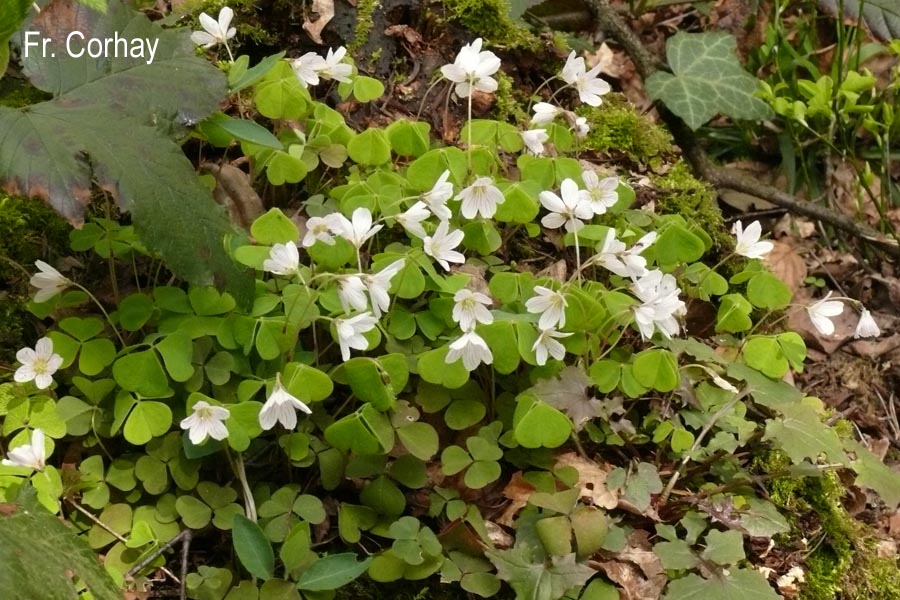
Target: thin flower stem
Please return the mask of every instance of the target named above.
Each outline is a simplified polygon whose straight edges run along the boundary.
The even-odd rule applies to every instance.
[[[544,80],[539,86],[539,87],[534,90],[531,95],[532,97],[537,96],[544,87],[548,86],[550,82],[555,80],[559,77],[555,75]],[[530,102],[529,104],[528,111],[530,113],[534,104]]]
[[[420,103],[420,106],[416,115],[416,121],[421,121],[421,114],[424,107],[424,103],[432,89],[439,83],[443,81],[442,76],[433,82],[427,89]]]
[[[581,270],[582,272],[581,262],[580,247],[577,227],[573,229],[573,233],[575,245],[576,257],[576,276],[579,281],[581,280]]]
[[[703,427],[699,433],[690,449],[686,452],[684,457],[679,465],[678,469],[674,471],[658,502],[658,506],[664,506],[673,490],[675,485],[689,462],[694,452],[699,448],[706,436],[716,424],[718,420],[734,407],[734,405],[748,395],[750,391],[750,387],[745,387],[740,393],[735,395],[732,399],[721,407],[709,420]]]
[[[114,323],[106,310],[96,297],[88,290],[83,286],[73,281],[72,285],[85,293],[95,303],[102,313],[113,330],[123,348],[127,345],[121,333]]]
[[[223,44],[228,54],[230,62],[233,64],[234,62],[234,58],[227,41],[224,41]]]
[[[469,94],[467,100],[467,169],[470,175],[472,174],[472,101],[473,91],[470,85]]]
[[[242,492],[244,497],[245,511],[247,518],[254,522],[257,522],[257,512],[254,498],[247,480],[241,453],[237,453],[235,458],[233,458],[228,446],[224,444],[225,453],[234,472],[241,484]]]

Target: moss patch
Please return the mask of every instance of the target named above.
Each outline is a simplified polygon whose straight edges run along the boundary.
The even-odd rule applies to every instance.
[[[354,38],[348,45],[348,50],[352,53],[362,47],[368,41],[370,33],[373,27],[373,16],[375,11],[379,4],[378,0],[359,0],[356,9],[356,24],[354,34]]]
[[[586,117],[591,128],[584,142],[584,146],[589,149],[606,153],[621,153],[632,161],[645,166],[654,166],[662,163],[665,156],[673,152],[673,145],[669,133],[647,116],[639,114],[626,98],[622,94],[612,93],[606,95],[600,107],[580,106],[576,112],[581,116]]]
[[[900,600],[900,570],[895,559],[877,557],[874,547],[874,540],[866,526],[848,515],[842,503],[845,488],[836,473],[829,472],[818,478],[805,478],[787,477],[774,479],[770,485],[770,499],[789,516],[793,516],[794,524],[802,533],[806,530],[813,534],[808,541],[812,552],[805,558],[806,582],[801,588],[799,598],[803,600],[832,600],[837,597],[846,600]],[[756,464],[765,472],[776,472],[789,467],[789,461],[781,452],[773,452]]]
[[[539,45],[538,38],[525,27],[514,22],[509,15],[509,5],[508,0],[441,0],[441,4],[449,11],[451,20],[455,21],[472,33],[485,39],[488,44],[504,46],[508,48],[537,49]]]
[[[24,80],[11,77],[4,77],[0,82],[0,106],[6,106],[14,108],[18,108],[42,102],[51,99],[52,95],[46,93],[32,86],[31,84]]]
[[[7,197],[0,193],[0,289],[4,290],[0,295],[0,363],[12,363],[16,350],[27,345],[33,345],[32,317],[25,307],[31,292],[28,282],[28,274],[34,271],[34,261],[47,258],[52,252],[64,252],[68,246],[68,232],[70,228],[55,212],[41,202]]]
[[[715,246],[720,249],[733,247],[733,239],[727,231],[717,200],[715,189],[709,184],[695,178],[686,162],[679,160],[663,175],[651,175],[651,180],[658,191],[658,211],[664,214],[679,214],[689,221],[698,225],[712,237]]]

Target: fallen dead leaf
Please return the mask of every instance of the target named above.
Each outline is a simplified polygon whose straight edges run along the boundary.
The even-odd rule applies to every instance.
[[[773,248],[764,259],[765,263],[773,273],[777,276],[795,293],[803,284],[808,274],[806,263],[800,255],[796,252],[791,244],[783,241],[773,241]]]
[[[384,30],[385,35],[393,37],[397,37],[403,40],[412,47],[420,47],[424,42],[422,35],[411,26],[404,24],[390,26]]]
[[[305,20],[302,26],[312,40],[319,44],[324,44],[321,34],[324,29],[332,19],[335,13],[333,0],[312,0],[311,11],[318,15],[315,21]]]
[[[514,543],[515,539],[499,525],[497,523],[490,521],[485,521],[485,526],[490,540],[496,548],[503,549],[512,547]]]
[[[850,345],[851,350],[859,356],[870,358],[878,358],[895,350],[900,347],[900,334],[895,333],[889,337],[873,340],[863,339],[854,341]],[[881,320],[875,316],[877,322]]]
[[[514,473],[509,482],[503,490],[503,495],[511,501],[500,517],[495,522],[505,526],[512,526],[513,520],[518,511],[526,505],[530,496],[537,490],[534,486],[524,479],[521,471]]]
[[[661,565],[660,560],[653,551],[648,540],[649,533],[644,530],[636,530],[629,538],[627,547],[622,551],[616,554],[614,560],[598,563],[598,565],[611,580],[620,586],[622,593],[622,600],[657,600],[668,580]]]
[[[556,459],[555,468],[574,467],[578,473],[579,478],[578,483],[581,489],[581,497],[587,499],[596,506],[608,509],[617,508],[619,501],[618,494],[607,488],[606,481],[608,474],[612,469],[580,456],[574,452],[570,452],[561,455]]]

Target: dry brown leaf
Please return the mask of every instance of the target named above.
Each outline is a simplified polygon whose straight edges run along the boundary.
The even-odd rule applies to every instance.
[[[795,293],[803,284],[808,274],[807,266],[802,257],[798,255],[791,244],[781,241],[773,241],[773,248],[764,259],[765,263],[773,273],[778,277]]]
[[[335,13],[333,0],[312,0],[311,11],[318,15],[315,21],[305,20],[302,26],[312,40],[319,44],[324,44],[321,34],[324,29],[332,19]]]
[[[599,563],[600,567],[610,579],[620,586],[623,593],[622,600],[655,600],[659,597],[668,580],[662,567],[660,560],[652,550],[648,537],[648,533],[643,530],[636,530],[629,538],[627,547],[623,551],[616,554],[614,560]]]
[[[386,28],[384,32],[386,36],[397,37],[403,40],[408,44],[414,47],[419,47],[424,43],[424,39],[420,33],[410,26],[405,24],[400,24],[398,25],[392,25]]]
[[[547,267],[537,273],[537,277],[547,277],[561,282],[565,282],[567,278],[567,264],[565,260],[560,260],[551,264]]]
[[[503,549],[509,548],[513,546],[515,539],[499,525],[497,523],[490,521],[485,521],[485,526],[490,540],[496,548]]]
[[[226,208],[233,223],[248,231],[252,223],[265,212],[262,200],[250,183],[250,178],[244,171],[228,163],[220,164],[205,162],[200,167],[202,172],[212,174],[216,181],[216,187],[213,192],[214,198],[218,203]]]
[[[617,493],[607,488],[606,481],[608,474],[612,469],[580,456],[574,452],[570,452],[561,455],[556,459],[555,468],[574,467],[578,473],[579,477],[578,484],[581,489],[581,497],[588,500],[596,506],[608,509],[612,509],[618,506],[619,499]]]
[[[511,501],[500,517],[496,521],[501,525],[508,526],[512,526],[513,520],[518,511],[526,505],[530,496],[537,490],[534,486],[524,479],[521,471],[514,473],[509,482],[503,491],[503,495]]]

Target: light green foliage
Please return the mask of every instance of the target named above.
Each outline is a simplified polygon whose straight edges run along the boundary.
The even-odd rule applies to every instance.
[[[775,593],[753,569],[744,536],[792,535],[792,490],[772,485],[772,504],[750,480],[758,471],[795,468],[829,479],[834,462],[856,471],[858,484],[900,502],[899,479],[844,432],[826,424],[821,407],[783,379],[802,370],[807,348],[797,334],[770,329],[760,316],[790,303],[790,293],[757,262],[723,256],[732,241],[715,219],[706,224],[684,215],[632,210],[633,189],[610,183],[618,198],[576,232],[552,237],[545,192],[585,183],[580,162],[562,150],[556,157],[525,156],[519,128],[484,118],[465,124],[472,148],[440,147],[425,124],[405,120],[355,133],[341,114],[318,100],[319,90],[301,85],[289,63],[275,54],[255,65],[238,57],[229,84],[242,90],[245,114],[262,114],[261,122],[215,114],[194,131],[202,141],[243,153],[253,174],[275,186],[301,182],[308,192],[297,215],[275,207],[249,223],[249,234],[226,238],[228,252],[255,274],[249,301],[206,285],[138,279],[139,290],[123,282],[150,257],[133,229],[110,218],[96,219],[71,237],[72,248],[109,260],[124,293],[96,298],[104,313],[70,290],[32,308],[53,320],[47,334],[63,362],[45,391],[30,383],[0,386],[0,415],[6,448],[28,444],[38,426],[47,435],[48,466],[0,467],[0,502],[31,482],[42,505],[56,511],[63,497],[78,501],[105,526],[72,513],[118,583],[142,559],[187,528],[209,548],[205,564],[187,576],[188,594],[198,599],[342,598],[375,582],[425,581],[436,574],[481,598],[514,594],[536,600],[615,598],[616,588],[598,577],[595,560],[625,551],[635,522],[658,522],[654,549],[667,573],[666,597],[770,598]],[[706,301],[718,315],[719,338],[694,339],[683,334],[681,302]],[[491,217],[463,218],[466,186],[482,176],[497,184],[498,209]],[[512,262],[539,256],[546,239],[559,240],[558,252],[577,268],[551,278]],[[680,201],[712,203],[711,192],[676,167],[669,173]],[[354,73],[337,94],[370,100],[381,93],[381,84]],[[711,489],[709,515],[687,510],[681,500]],[[758,470],[747,458],[775,448],[784,462]],[[630,253],[599,253],[610,232]],[[621,276],[623,255],[652,275]],[[162,554],[137,573],[138,580],[170,559]],[[500,495],[511,501],[500,514],[485,510]],[[76,463],[71,470],[54,467],[64,455]],[[518,170],[499,167],[516,152]],[[501,547],[497,522],[512,539]]]
[[[646,86],[649,96],[657,100],[662,100],[671,111],[680,117],[693,129],[697,129],[717,114],[724,114],[735,119],[759,120],[771,116],[771,109],[754,94],[760,86],[758,80],[745,71],[737,58],[735,38],[725,33],[703,33],[697,34],[680,32],[667,40],[667,59],[673,73],[657,72],[647,79]]]

